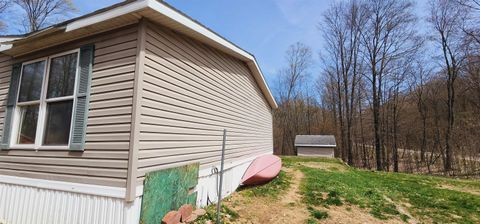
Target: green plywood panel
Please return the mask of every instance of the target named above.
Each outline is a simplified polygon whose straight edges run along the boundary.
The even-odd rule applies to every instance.
[[[158,224],[166,213],[172,210],[177,210],[182,204],[189,204],[196,205],[197,193],[190,193],[191,190],[197,185],[198,181],[199,163],[152,172],[147,174],[145,179],[140,222],[142,224]]]

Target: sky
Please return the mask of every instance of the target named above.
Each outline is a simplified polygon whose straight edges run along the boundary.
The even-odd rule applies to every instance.
[[[166,0],[166,2],[203,24],[250,53],[254,54],[270,86],[274,83],[275,77],[284,65],[285,52],[290,45],[297,42],[301,42],[311,47],[314,52],[315,60],[319,61],[318,54],[321,50],[323,45],[320,32],[318,28],[323,13],[335,0]],[[122,0],[72,0],[78,9],[77,15],[85,14],[121,1]],[[419,0],[416,8],[419,15],[423,15],[425,11],[426,0]],[[319,67],[312,67],[312,73],[318,72]]]

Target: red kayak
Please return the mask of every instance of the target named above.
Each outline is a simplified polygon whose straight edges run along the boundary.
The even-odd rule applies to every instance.
[[[282,165],[281,160],[278,156],[272,155],[265,155],[256,158],[251,164],[245,173],[241,181],[242,185],[255,185],[265,183],[271,180],[277,176],[281,169]]]

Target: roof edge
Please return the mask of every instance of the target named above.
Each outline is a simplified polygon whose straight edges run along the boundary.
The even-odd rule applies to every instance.
[[[66,24],[65,25],[65,32],[68,32],[82,28],[110,19],[127,14],[147,8],[152,0],[139,0],[137,1],[131,1],[130,3],[124,4],[106,11],[102,11],[102,12],[74,20]]]
[[[138,1],[134,1],[109,10],[73,21],[65,25],[65,32],[68,32],[88,26],[123,15],[141,10],[146,8],[150,8],[168,17],[189,29],[230,50],[240,59],[247,62],[249,69],[253,72],[258,74],[259,78],[258,83],[263,90],[267,100],[272,109],[278,108],[278,106],[259,66],[254,56],[248,52],[242,49],[226,39],[191,18],[167,4],[156,0],[140,0]]]
[[[18,39],[20,39],[24,36],[18,35],[11,35],[7,36],[1,36],[0,39],[0,52],[10,49],[14,46],[13,45],[11,42]]]

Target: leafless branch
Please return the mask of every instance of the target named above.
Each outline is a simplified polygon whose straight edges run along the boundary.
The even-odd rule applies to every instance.
[[[64,17],[69,15],[69,13],[74,12],[75,8],[70,0],[13,0],[13,2],[21,8],[24,12],[25,19],[23,22],[24,28],[26,32],[33,32],[45,27],[51,24],[51,22],[58,22],[54,20],[56,20]]]

